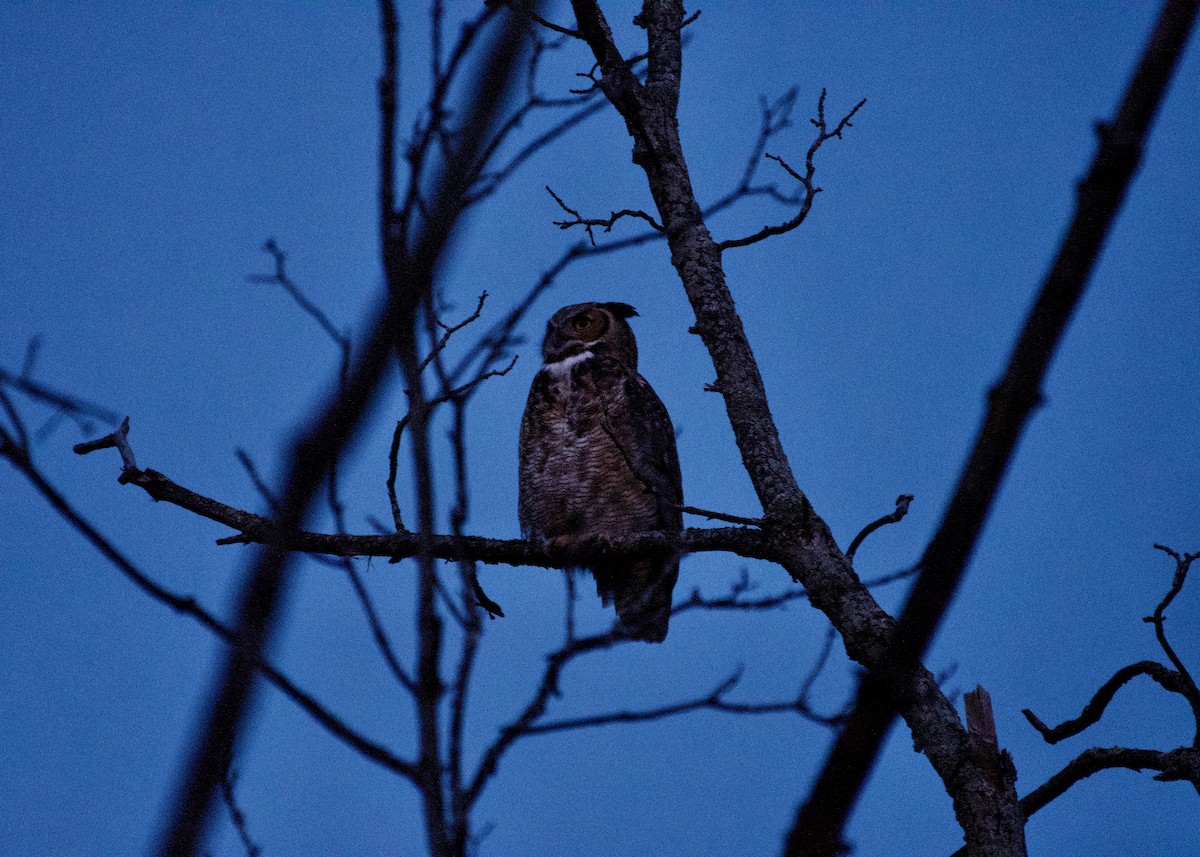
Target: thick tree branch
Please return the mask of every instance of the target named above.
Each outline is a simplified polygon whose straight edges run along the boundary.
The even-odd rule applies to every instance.
[[[685,552],[725,551],[749,558],[765,559],[773,556],[768,540],[756,529],[742,527],[688,528],[679,538],[660,533],[636,534],[618,541],[595,539],[564,545],[524,540],[503,540],[476,536],[432,535],[428,543],[433,558],[456,561],[463,559],[492,564],[560,568],[579,564],[582,559],[614,559],[679,550]],[[327,534],[299,530],[284,534],[276,520],[233,507],[191,491],[156,470],[123,469],[119,481],[141,488],[155,500],[169,503],[238,531],[238,535],[219,539],[220,544],[267,544],[278,540],[285,551],[343,557],[354,556],[375,556],[399,559],[417,555],[421,543],[417,534],[409,531],[392,534]],[[117,445],[113,434],[77,447],[78,452],[84,447],[100,449]]]
[[[672,258],[697,317],[695,328],[710,353],[738,449],[765,512],[766,536],[786,570],[804,583],[811,602],[825,613],[841,634],[851,657],[891,680],[916,738],[952,794],[966,793],[965,784],[980,780],[985,774],[966,760],[966,731],[932,675],[920,665],[894,672],[887,657],[895,624],[872,598],[797,485],[781,445],[760,374],[722,270],[721,251],[710,235],[692,189],[679,139],[675,108],[678,98],[680,65],[679,32],[684,16],[679,0],[647,0],[637,21],[646,28],[651,55],[646,87],[631,83],[595,1],[572,0],[578,22],[603,72],[602,89],[625,119],[633,140],[633,160],[644,169],[671,249]],[[840,823],[831,836],[792,838],[791,853],[825,854],[840,847]],[[976,829],[975,818],[991,811],[983,799],[955,804],[964,830]]]
[[[919,563],[921,574],[908,597],[897,637],[895,675],[903,675],[923,654],[960,581],[1028,417],[1040,399],[1042,381],[1138,165],[1149,128],[1196,18],[1196,0],[1167,0],[1113,123],[1101,127],[1099,152],[1081,186],[1075,215],[1017,342],[1004,375],[990,393],[988,411],[942,522]],[[830,753],[805,809],[791,833],[799,854],[802,842],[840,832],[873,765],[896,708],[894,687],[869,676],[861,685],[855,714]]]
[[[373,400],[397,339],[413,331],[411,318],[430,285],[447,240],[455,226],[465,188],[461,183],[485,138],[511,81],[526,23],[511,15],[478,67],[481,82],[468,88],[477,97],[463,114],[468,117],[457,148],[447,158],[440,176],[430,184],[437,192],[411,251],[407,252],[407,222],[398,231],[388,206],[394,174],[390,152],[381,152],[381,231],[385,272],[390,285],[403,284],[403,290],[392,290],[384,307],[373,315],[376,321],[340,395],[333,397],[300,431],[292,447],[276,530],[250,571],[240,601],[236,641],[213,698],[206,724],[200,732],[160,851],[165,855],[192,854],[203,835],[221,774],[220,763],[232,745],[250,699],[255,665],[272,632],[276,612],[289,583],[286,540],[300,529],[330,465],[359,424],[362,415]],[[395,10],[387,0],[381,4],[385,41],[385,75],[394,71],[394,28]],[[389,116],[386,103],[380,148],[394,145],[394,112]]]

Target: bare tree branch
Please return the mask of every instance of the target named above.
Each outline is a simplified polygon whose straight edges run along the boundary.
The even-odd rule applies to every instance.
[[[262,850],[253,840],[250,836],[246,818],[236,799],[235,788],[237,777],[236,773],[231,769],[231,762],[226,765],[225,773],[222,778],[221,787],[222,799],[229,813],[231,821],[241,841],[247,857],[260,857]]]
[[[18,445],[12,436],[0,427],[0,456],[10,461],[30,482],[58,513],[123,574],[149,596],[179,613],[190,617],[231,647],[239,644],[236,631],[223,623],[190,597],[176,594],[157,583],[142,571],[81,515],[35,466],[27,450]],[[253,668],[331,733],[368,759],[400,775],[411,778],[415,771],[413,764],[356,732],[259,655],[252,664]]]
[[[253,667],[273,628],[276,608],[289,583],[286,539],[300,528],[329,465],[355,429],[377,389],[399,334],[402,338],[414,329],[410,320],[430,285],[436,265],[461,209],[463,175],[484,140],[510,82],[525,24],[510,17],[477,69],[489,83],[468,89],[478,96],[464,115],[468,116],[459,145],[432,186],[438,189],[415,244],[407,251],[407,221],[397,230],[390,209],[381,216],[384,268],[392,290],[341,393],[315,417],[293,446],[276,530],[251,571],[240,604],[235,645],[213,700],[205,728],[196,745],[161,852],[169,855],[193,853],[204,831],[220,775],[219,764],[238,729],[252,691]],[[387,30],[396,23],[394,8],[383,0],[381,17],[385,35],[385,76],[394,70],[395,48]],[[381,153],[381,204],[391,198],[394,173],[390,154]],[[380,147],[394,142],[394,125],[385,107]]]
[[[919,665],[895,672],[888,657],[895,623],[871,597],[796,483],[773,420],[758,368],[721,269],[721,250],[708,231],[690,183],[676,122],[682,60],[679,30],[684,16],[679,0],[646,0],[637,21],[646,29],[650,56],[645,86],[630,76],[601,11],[593,0],[572,0],[577,22],[602,70],[602,89],[624,118],[633,142],[633,160],[644,170],[671,248],[671,256],[697,317],[696,329],[713,359],[719,389],[745,466],[764,509],[769,539],[781,549],[781,565],[803,582],[812,603],[826,614],[843,637],[849,656],[903,688],[903,709],[917,740],[956,799],[955,810],[966,831],[991,812],[986,787],[971,793],[966,785],[982,783],[985,772],[969,762],[965,765],[967,735],[957,715],[930,672]],[[840,824],[836,835],[792,840],[792,851],[820,854],[840,846]]]
[[[1143,621],[1154,625],[1157,640],[1178,673],[1182,686],[1179,691],[1187,700],[1192,709],[1196,729],[1193,746],[1200,747],[1200,691],[1193,676],[1168,642],[1165,632],[1165,620],[1164,611],[1181,591],[1192,563],[1200,557],[1200,553],[1181,554],[1165,546],[1157,544],[1153,547],[1168,554],[1175,560],[1176,566],[1171,588],[1157,606],[1152,616],[1145,617]]]
[[[823,190],[812,182],[815,172],[814,157],[824,143],[833,138],[841,138],[845,128],[852,127],[850,120],[866,104],[866,99],[860,100],[838,123],[833,130],[829,132],[825,117],[825,104],[826,92],[823,88],[818,101],[818,117],[811,121],[818,132],[805,155],[805,170],[803,174],[791,167],[783,158],[767,153],[765,157],[775,161],[793,178],[799,182],[804,189],[800,210],[793,217],[781,224],[765,227],[756,233],[742,238],[725,240],[717,243],[718,250],[723,250],[745,246],[791,231],[803,223],[811,209],[816,194]],[[744,180],[742,185],[748,185],[748,180]],[[787,108],[790,112],[790,103]]]
[[[67,414],[94,419],[112,425],[118,424],[120,416],[109,409],[77,397],[65,394],[39,382],[33,380],[24,372],[20,375],[14,375],[0,367],[0,385],[5,385],[29,397],[46,403]],[[31,365],[27,355],[26,366]]]
[[[865,538],[884,525],[900,522],[907,514],[909,507],[914,497],[910,494],[901,494],[896,501],[896,507],[894,511],[875,520],[862,529],[853,540],[845,552],[847,560],[852,562],[855,555]]]
[[[555,32],[579,39],[584,37],[576,30],[555,24],[530,10],[527,5],[517,0],[485,0],[485,5],[503,5],[514,11],[527,16],[540,25]]]
[[[635,534],[616,542],[602,539],[581,540],[571,545],[523,540],[502,540],[471,536],[430,536],[429,545],[434,558],[454,560],[464,557],[478,562],[558,568],[580,563],[582,559],[615,559],[676,550],[687,552],[726,551],[750,558],[766,559],[773,555],[766,539],[756,530],[739,527],[686,529],[681,538],[661,533]],[[299,530],[284,534],[276,520],[238,509],[191,491],[155,470],[123,470],[120,480],[140,488],[156,500],[166,502],[239,531],[239,535],[218,540],[221,544],[279,542],[285,551],[343,556],[380,556],[394,559],[415,556],[419,549],[417,534],[408,531],[383,535],[325,534]]]
[[[351,344],[347,334],[338,331],[326,313],[318,306],[306,297],[295,282],[291,279],[286,270],[286,255],[273,238],[268,238],[262,249],[271,256],[274,264],[274,272],[269,275],[252,275],[248,277],[249,282],[279,285],[304,312],[316,321],[329,338],[338,345],[342,353],[342,366],[348,363]]]
[[[1183,694],[1183,683],[1180,674],[1154,661],[1140,661],[1119,670],[1099,689],[1077,717],[1066,721],[1053,728],[1047,726],[1029,709],[1023,709],[1022,713],[1042,736],[1047,743],[1053,744],[1080,733],[1101,719],[1106,708],[1118,690],[1136,676],[1147,675],[1166,690]]]
[[[1181,748],[1170,751],[1145,750],[1115,747],[1088,749],[1042,785],[1035,789],[1020,801],[1021,811],[1028,818],[1082,780],[1102,770],[1121,768],[1137,771],[1152,770],[1161,772],[1154,779],[1161,781],[1183,780],[1191,782],[1200,793],[1200,750],[1193,748]]]
[[[1099,151],[1079,191],[1077,207],[1070,226],[1019,337],[1003,377],[990,392],[987,413],[942,522],[919,563],[922,572],[907,599],[896,636],[895,675],[907,674],[907,665],[921,658],[958,586],[1026,422],[1040,399],[1043,379],[1138,166],[1144,142],[1179,57],[1193,27],[1197,10],[1196,0],[1167,0],[1112,124],[1102,125]],[[897,688],[869,677],[861,684],[855,714],[828,756],[822,772],[789,837],[797,845],[791,853],[802,854],[802,843],[816,839],[837,840],[873,765],[896,709]]]
[[[641,219],[647,222],[655,231],[662,232],[662,228],[654,218],[644,211],[626,209],[611,212],[609,217],[605,219],[591,218],[583,218],[578,211],[569,207],[550,187],[546,186],[547,191],[561,208],[575,219],[567,221],[554,221],[554,225],[565,230],[577,225],[582,225],[588,235],[592,246],[596,246],[593,227],[601,227],[606,232],[610,232],[614,224],[619,220],[625,217],[631,217]]]

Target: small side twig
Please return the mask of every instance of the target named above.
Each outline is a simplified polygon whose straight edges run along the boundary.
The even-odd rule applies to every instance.
[[[556,24],[536,13],[518,0],[485,0],[485,6],[505,6],[517,13],[525,16],[543,27],[555,32],[581,40],[585,37],[577,30]]]
[[[286,255],[274,238],[268,238],[264,243],[262,249],[272,257],[274,264],[274,273],[266,275],[249,275],[248,282],[279,285],[306,314],[313,318],[328,336],[337,344],[344,354],[350,351],[350,340],[346,334],[338,331],[334,324],[321,308],[307,298],[288,274],[286,268]]]
[[[73,450],[76,454],[83,455],[102,449],[114,447],[118,449],[122,460],[123,468],[118,480],[119,484],[126,484],[139,472],[133,452],[128,442],[128,434],[130,426],[130,421],[127,415],[115,431],[96,440],[84,442],[74,445]]]
[[[625,217],[632,217],[644,220],[657,232],[664,232],[663,227],[646,211],[626,209],[611,212],[609,217],[605,219],[593,218],[585,218],[576,210],[571,208],[547,185],[546,190],[566,213],[572,216],[573,220],[554,221],[554,224],[564,231],[578,225],[583,226],[588,235],[592,246],[596,246],[593,228],[598,227],[602,228],[604,232],[610,232],[617,221]]]
[[[765,526],[765,521],[760,518],[745,517],[702,509],[694,506],[682,505],[677,507],[684,513],[704,517],[711,520],[718,520],[738,524],[760,527]]]
[[[1155,544],[1154,548],[1168,554],[1176,562],[1171,588],[1157,606],[1152,616],[1144,617],[1143,621],[1154,625],[1156,636],[1160,645],[1176,669],[1183,684],[1182,692],[1192,706],[1197,723],[1195,746],[1200,747],[1200,690],[1189,671],[1167,640],[1164,626],[1166,619],[1164,614],[1166,609],[1182,589],[1191,564],[1200,557],[1200,553],[1181,554],[1160,544]]]
[[[852,562],[855,555],[865,538],[883,526],[901,521],[908,513],[909,507],[914,498],[913,494],[901,494],[896,501],[896,507],[894,511],[875,520],[863,528],[853,540],[845,552],[846,558]]]
[[[803,223],[811,209],[815,196],[823,190],[814,184],[813,179],[815,172],[814,157],[826,141],[835,138],[841,139],[844,129],[852,126],[851,120],[866,103],[866,99],[860,100],[837,124],[831,132],[828,128],[825,113],[826,92],[823,88],[818,101],[817,118],[810,120],[817,129],[817,135],[806,152],[804,172],[797,171],[781,157],[767,152],[765,157],[776,162],[793,178],[799,182],[804,191],[800,209],[796,215],[783,223],[765,227],[756,233],[740,238],[718,242],[716,246],[721,251],[756,243],[770,237],[791,231]]]
[[[226,766],[221,783],[221,792],[222,800],[228,811],[232,822],[245,851],[247,857],[259,857],[263,850],[250,837],[245,813],[240,807],[236,799],[235,788],[238,773],[232,770],[231,761]]]
[[[252,484],[262,497],[267,505],[269,511],[274,515],[278,510],[278,500],[259,472],[257,466],[244,449],[238,447],[235,451],[235,456],[246,472]]]

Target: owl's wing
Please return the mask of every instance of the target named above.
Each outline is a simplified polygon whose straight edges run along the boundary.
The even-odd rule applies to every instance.
[[[682,530],[682,482],[674,430],[666,408],[648,382],[638,374],[614,363],[597,374],[609,376],[610,389],[603,391],[604,416],[603,425],[605,431],[621,452],[634,475],[657,499],[657,525],[662,530]]]
[[[553,417],[547,381],[544,373],[539,372],[534,378],[520,425],[519,445],[518,516],[522,534],[528,537],[538,534],[534,521],[534,510],[536,487],[538,480],[535,463],[539,446],[544,443],[545,426]]]

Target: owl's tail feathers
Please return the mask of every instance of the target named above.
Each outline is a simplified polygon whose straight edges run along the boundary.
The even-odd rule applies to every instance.
[[[593,568],[598,592],[605,606],[614,605],[620,623],[633,639],[649,642],[662,642],[667,636],[674,587],[678,577],[679,557],[675,556],[664,560],[651,560]]]

